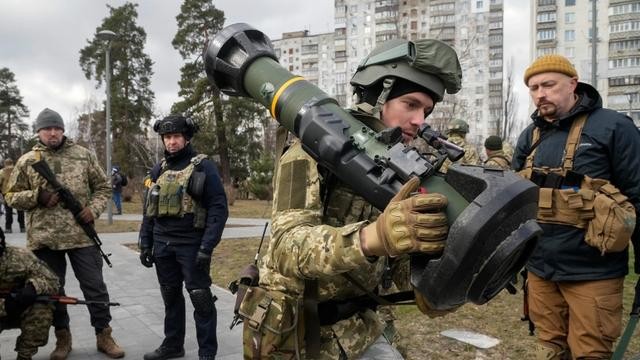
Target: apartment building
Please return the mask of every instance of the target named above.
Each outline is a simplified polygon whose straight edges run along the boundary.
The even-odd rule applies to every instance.
[[[532,45],[531,54],[535,56],[554,53],[563,55],[570,59],[578,71],[580,80],[596,87],[602,96],[604,106],[630,115],[640,127],[640,0],[601,0],[595,2],[597,30],[595,80],[593,72],[593,50],[592,46],[594,2],[584,0],[533,0],[532,5]]]
[[[398,37],[412,40],[428,38],[438,39],[452,45],[458,52],[463,70],[463,91],[453,96],[447,95],[428,120],[433,127],[443,130],[452,118],[461,118],[470,124],[470,133],[467,138],[474,144],[480,145],[488,135],[498,134],[503,115],[503,0],[335,0],[334,33],[311,35],[306,31],[285,33],[282,38],[273,41],[280,63],[294,73],[302,75],[333,96],[347,108],[353,104],[352,91],[349,81],[357,69],[359,63],[378,43]]]

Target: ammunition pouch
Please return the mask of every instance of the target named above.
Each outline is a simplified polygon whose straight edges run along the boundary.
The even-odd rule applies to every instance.
[[[593,202],[594,217],[589,223],[585,237],[585,241],[591,246],[595,247],[600,250],[603,255],[610,252],[617,252],[625,250],[628,246],[635,228],[636,220],[635,208],[619,190],[611,184],[607,183],[599,188]]]
[[[146,209],[145,210],[145,215],[151,217],[158,217],[158,212],[159,198],[160,186],[157,184],[153,184],[147,193],[145,204]]]
[[[618,189],[608,181],[603,179],[594,179],[570,170],[563,176],[553,172],[544,172],[550,169],[535,170],[531,171],[531,181],[540,186],[538,215],[537,220],[542,223],[563,224],[586,230],[585,237],[587,244],[600,250],[602,254],[622,251],[628,247],[635,226],[636,218],[635,209],[626,196]]]
[[[256,286],[249,286],[240,305],[239,314],[244,319],[243,338],[243,343],[245,358],[250,354],[253,359],[271,358],[286,359],[295,359],[300,358],[300,350],[303,344],[304,334],[304,327],[300,315],[302,310],[301,299],[297,299],[278,291],[269,291]]]

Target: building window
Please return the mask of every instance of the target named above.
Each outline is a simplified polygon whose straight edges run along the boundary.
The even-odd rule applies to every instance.
[[[565,6],[575,6],[576,2],[575,0],[565,0]]]
[[[575,41],[575,30],[566,30],[565,33],[565,41]]]
[[[554,47],[552,48],[538,48],[536,52],[537,56],[539,57],[545,55],[555,54],[556,52],[556,48]]]
[[[537,21],[538,23],[547,22],[552,22],[556,21],[556,12],[542,12],[537,14]]]
[[[575,23],[575,13],[573,12],[569,12],[565,13],[565,22],[566,24],[570,24]]]
[[[573,58],[575,55],[575,48],[573,47],[569,47],[565,48],[565,56],[568,58]]]
[[[556,35],[555,30],[553,29],[548,29],[546,30],[539,30],[537,33],[537,40],[540,41],[547,40],[551,40],[555,39]]]
[[[483,7],[483,1],[476,1],[476,9],[482,9]]]

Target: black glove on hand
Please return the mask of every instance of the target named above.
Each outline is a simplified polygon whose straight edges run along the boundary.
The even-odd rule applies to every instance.
[[[154,258],[152,254],[152,249],[150,248],[142,248],[140,254],[140,261],[142,265],[148,268],[152,268],[155,259]]]
[[[15,315],[20,314],[36,302],[37,296],[36,290],[32,284],[28,283],[26,286],[13,292],[12,292],[11,296],[5,297],[5,310],[8,315]]]
[[[209,273],[210,269],[211,259],[211,254],[206,252],[202,249],[201,248],[198,252],[196,259],[196,267],[201,270],[207,273]]]

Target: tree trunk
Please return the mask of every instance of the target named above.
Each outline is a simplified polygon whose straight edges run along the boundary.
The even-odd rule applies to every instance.
[[[224,112],[222,108],[222,103],[220,97],[220,91],[214,87],[213,92],[213,98],[215,129],[218,146],[218,153],[220,157],[220,172],[224,184],[231,184],[230,165],[228,150],[228,145],[226,137],[226,130],[224,122]]]

